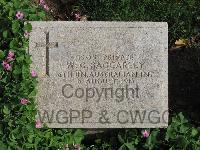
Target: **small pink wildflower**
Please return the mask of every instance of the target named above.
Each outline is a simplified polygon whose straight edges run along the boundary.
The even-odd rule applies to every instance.
[[[28,100],[24,98],[23,97],[20,101],[20,102],[22,105],[26,105],[28,102]]]
[[[14,58],[14,53],[11,51],[9,51],[9,52],[6,59],[7,59],[8,63],[9,62],[13,60],[14,60],[13,56]]]
[[[67,143],[66,146],[66,150],[69,150],[69,147]]]
[[[29,32],[25,31],[24,33],[24,37],[27,38],[29,38],[30,34]]]
[[[37,128],[41,128],[42,126],[42,122],[39,120],[38,119],[35,123],[35,127]]]
[[[40,0],[39,4],[43,6],[45,5],[45,0]]]
[[[32,70],[31,72],[31,76],[34,77],[38,76],[37,75],[36,71]]]
[[[6,56],[8,57],[6,58],[9,63],[11,61],[15,59],[11,57]]]
[[[14,55],[14,52],[10,51],[9,52],[7,56],[8,57],[12,57],[13,59]]]
[[[150,134],[147,130],[143,130],[145,131],[142,131],[142,134],[144,138],[148,138]]]
[[[43,6],[46,11],[49,11],[49,8],[47,4],[46,4]]]
[[[45,1],[46,0],[41,0],[39,1],[39,5],[40,5],[47,11],[49,11],[49,8]]]
[[[75,19],[76,21],[80,21],[81,17],[80,13],[76,13],[75,15]]]
[[[5,69],[8,71],[10,71],[12,68],[10,64],[6,64]]]
[[[17,19],[23,19],[24,18],[24,14],[20,11],[17,11],[16,15]]]
[[[3,68],[7,71],[10,71],[12,68],[10,64],[9,64],[5,61],[3,61],[2,64]]]

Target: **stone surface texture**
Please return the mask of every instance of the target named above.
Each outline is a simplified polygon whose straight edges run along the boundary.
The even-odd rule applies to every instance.
[[[168,123],[168,25],[164,22],[103,22],[99,21],[91,22],[65,22],[55,21],[45,22],[39,21],[35,22],[31,22],[33,28],[29,40],[29,52],[33,59],[32,69],[36,70],[38,74],[38,93],[37,95],[38,117],[51,128],[146,128],[167,127]]]

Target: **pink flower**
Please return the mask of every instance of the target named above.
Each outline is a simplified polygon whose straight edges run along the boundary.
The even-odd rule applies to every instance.
[[[39,4],[43,6],[45,5],[45,0],[40,0]]]
[[[46,0],[40,0],[39,5],[43,6],[43,8],[47,11],[49,11],[49,8],[45,1]]]
[[[28,100],[24,98],[23,97],[20,101],[20,102],[22,105],[26,105],[28,102]]]
[[[42,126],[42,122],[39,120],[38,119],[35,123],[35,127],[37,128],[41,128]]]
[[[7,59],[8,63],[9,62],[13,60],[14,60],[13,56],[14,58],[14,53],[11,51],[9,51],[9,52],[6,59]]]
[[[12,57],[13,59],[14,55],[14,52],[10,51],[9,52],[7,56],[8,57]]]
[[[34,77],[38,76],[37,75],[36,71],[32,70],[31,72],[31,76]]]
[[[11,57],[6,56],[8,57],[6,58],[8,62],[13,61],[11,60],[15,60]]]
[[[47,4],[46,4],[43,6],[46,11],[49,11],[49,8]]]
[[[3,68],[7,71],[10,71],[12,68],[10,64],[9,64],[5,61],[3,61],[2,64]]]
[[[67,143],[66,146],[66,150],[69,150],[69,147]]]
[[[8,71],[10,71],[12,68],[10,64],[6,64],[5,69]]]
[[[150,134],[147,130],[146,130],[142,131],[142,133],[143,137],[148,138]]]
[[[75,19],[76,21],[80,21],[81,17],[80,13],[76,13],[75,15]]]
[[[24,15],[21,11],[17,11],[16,15],[17,19],[23,19]]]
[[[27,38],[29,38],[30,34],[29,32],[25,31],[24,33],[24,37]]]

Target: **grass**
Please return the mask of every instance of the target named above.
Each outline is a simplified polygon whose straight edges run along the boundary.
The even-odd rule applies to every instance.
[[[188,38],[194,34],[198,34],[199,30],[198,26],[200,26],[200,1],[198,0],[140,0],[79,0],[79,5],[82,9],[82,13],[88,15],[90,20],[101,21],[153,21],[158,22],[162,21],[164,22],[168,22],[169,28],[169,45],[172,46],[176,39],[183,38]]]

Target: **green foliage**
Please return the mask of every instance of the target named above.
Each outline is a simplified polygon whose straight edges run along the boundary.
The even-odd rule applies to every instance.
[[[84,137],[84,133],[80,130],[60,129],[53,129],[43,128],[39,129],[35,127],[35,117],[37,113],[34,99],[37,92],[36,88],[37,84],[37,79],[31,76],[30,69],[31,59],[30,55],[27,54],[26,50],[28,46],[28,39],[24,38],[24,33],[32,31],[32,26],[28,21],[40,20],[44,20],[46,16],[46,12],[41,8],[37,5],[28,0],[4,0],[0,2],[0,121],[0,150],[20,150],[33,149],[38,150],[59,149],[64,149],[66,144],[73,145],[73,143],[80,144]],[[3,68],[2,63],[3,61],[7,61],[7,57],[9,52],[10,51],[14,52],[14,60],[10,61],[9,63],[12,67],[11,71],[8,71]],[[24,18],[19,20],[16,16],[17,11],[21,11],[24,15]],[[30,102],[26,105],[22,105],[19,100],[23,98],[27,99]]]
[[[98,137],[100,138],[96,140],[96,143],[92,150],[103,149],[110,150],[114,149],[125,150],[134,150],[141,149],[154,150],[162,148],[162,149],[179,150],[199,150],[200,142],[200,127],[196,127],[188,122],[184,117],[182,113],[177,114],[179,115],[174,115],[171,119],[168,128],[164,129],[152,129],[146,130],[150,133],[149,137],[143,137],[141,130],[142,129],[125,129],[121,130],[115,133],[111,133],[110,136],[105,139],[102,137]],[[115,137],[115,143],[114,143],[110,140],[111,141],[107,140],[112,138]],[[116,133],[119,135],[115,136]]]
[[[169,142],[169,147],[170,145],[171,149],[184,149],[182,150],[191,149],[200,146],[196,142],[200,140],[200,128],[195,128],[191,125],[188,122],[184,117],[182,113],[179,114],[179,115],[172,118],[172,122],[167,129],[166,134],[165,140]]]
[[[158,22],[161,21],[168,22],[169,28],[169,43],[172,44],[176,41],[175,40],[181,38],[179,37],[187,38],[193,34],[199,32],[200,28],[199,29],[200,23],[200,10],[199,8],[200,4],[200,0],[142,0],[79,0],[80,4],[83,8],[83,12],[89,15],[91,20],[108,21],[154,21]]]

